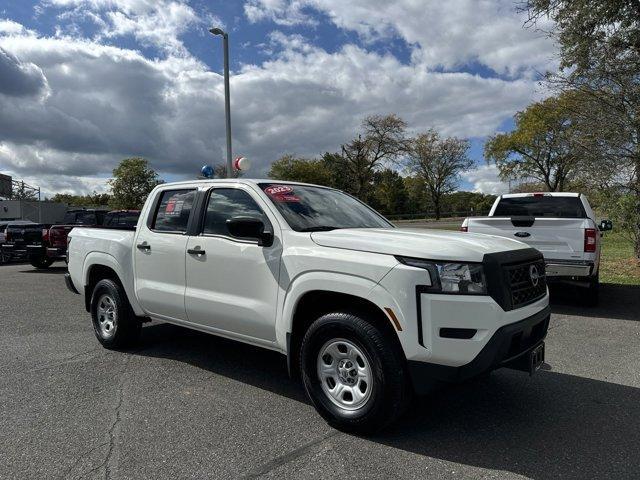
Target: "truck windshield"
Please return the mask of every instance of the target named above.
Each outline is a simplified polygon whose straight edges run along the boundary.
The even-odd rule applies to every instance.
[[[389,228],[393,227],[386,219],[370,208],[356,199],[340,191],[327,188],[290,184],[265,183],[259,185],[293,229],[297,231],[326,231],[345,228]]]
[[[527,216],[534,217],[569,218],[586,218],[586,214],[579,197],[566,197],[545,195],[541,196],[533,196],[502,198],[499,202],[493,215],[499,217]]]

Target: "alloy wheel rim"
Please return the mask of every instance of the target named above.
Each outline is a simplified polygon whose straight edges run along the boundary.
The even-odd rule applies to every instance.
[[[114,299],[109,294],[104,294],[99,299],[97,305],[97,318],[101,336],[104,338],[111,338],[115,333],[117,326],[117,311]]]
[[[373,377],[370,362],[362,349],[349,340],[338,338],[326,342],[319,351],[317,359],[317,373],[321,383],[322,390],[329,400],[340,408],[351,411],[362,408],[370,398],[373,385]]]

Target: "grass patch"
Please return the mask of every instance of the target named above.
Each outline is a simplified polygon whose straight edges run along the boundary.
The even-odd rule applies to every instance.
[[[608,283],[634,285],[640,285],[640,261],[634,257],[633,250],[633,243],[621,233],[614,230],[603,235],[602,242],[602,250],[600,268],[600,281],[604,283]]]

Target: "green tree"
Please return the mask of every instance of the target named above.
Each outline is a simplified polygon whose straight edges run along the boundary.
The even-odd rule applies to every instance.
[[[408,195],[402,177],[395,171],[389,168],[380,171],[374,172],[373,179],[373,191],[371,197],[371,205],[385,215],[389,215],[405,213],[408,199]]]
[[[326,163],[322,160],[313,159],[297,158],[292,155],[285,155],[272,164],[268,174],[269,178],[322,185],[331,186],[332,177],[330,172],[327,167]]]
[[[584,158],[579,147],[581,134],[579,124],[573,116],[578,101],[576,92],[570,92],[535,103],[515,115],[515,128],[512,132],[496,134],[485,143],[484,155],[488,162],[494,162],[498,168],[502,179],[525,179],[539,181],[549,191],[564,191],[570,180],[583,171],[578,168]]]
[[[82,207],[104,207],[108,206],[111,198],[109,194],[93,192],[93,194],[85,195],[78,195],[62,193],[58,193],[53,196],[51,200],[54,202],[65,203],[71,206]]]
[[[408,196],[406,213],[410,213],[414,214],[427,212],[433,208],[431,200],[426,188],[423,180],[417,176],[411,175],[403,178],[403,182]]]
[[[636,0],[526,0],[524,7],[529,13],[531,26],[541,19],[552,18],[555,27],[552,33],[560,48],[561,70],[557,73],[548,75],[548,82],[554,87],[564,91],[579,91],[589,99],[589,108],[582,109],[581,122],[585,131],[590,132],[590,148],[584,149],[582,153],[591,154],[597,177],[594,182],[616,189],[621,189],[633,197],[629,209],[634,230],[636,256],[640,257],[640,2]]]
[[[443,196],[454,191],[459,181],[459,174],[463,171],[469,169],[473,163],[467,155],[469,144],[467,140],[454,137],[442,138],[435,130],[431,129],[426,132],[417,136],[413,141],[409,154],[409,168],[415,176],[421,179],[429,195],[434,207],[436,220],[440,218],[442,209],[442,202]]]
[[[18,200],[34,201],[38,200],[38,190],[26,184],[22,181],[23,182],[14,182],[13,187],[11,199]]]
[[[406,122],[394,113],[386,116],[378,115],[367,116],[362,123],[362,132],[353,140],[341,146],[342,168],[342,174],[352,181],[350,191],[364,201],[368,201],[371,192],[369,188],[373,180],[374,172],[389,165],[397,160],[408,151],[409,143],[405,135]]]
[[[113,171],[113,178],[108,181],[112,196],[108,206],[115,209],[140,209],[153,188],[162,182],[158,177],[158,173],[149,166],[149,162],[145,159],[136,157],[122,160],[118,166]]]

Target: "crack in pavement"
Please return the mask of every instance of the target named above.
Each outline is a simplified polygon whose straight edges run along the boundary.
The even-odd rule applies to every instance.
[[[132,357],[128,355],[120,373],[120,378],[117,390],[117,399],[114,411],[114,418],[109,428],[108,432],[109,440],[104,445],[108,446],[104,461],[97,466],[83,474],[83,477],[88,476],[104,467],[104,479],[107,480],[111,477],[111,467],[110,465],[115,448],[115,443],[117,435],[116,431],[121,421],[121,409],[123,401],[124,378],[127,368],[131,361]]]
[[[104,348],[98,347],[75,354],[60,361],[49,365],[40,365],[29,368],[12,373],[15,375],[24,375],[22,374],[37,372],[54,368],[67,365],[73,363],[78,358],[93,352],[97,352],[99,353],[88,358],[91,359],[96,358],[100,356],[105,356],[110,355],[110,352],[104,352]]]
[[[307,443],[299,447],[284,454],[274,458],[267,462],[251,470],[242,476],[243,479],[255,479],[272,471],[279,467],[291,462],[301,457],[310,452],[313,448],[331,438],[340,434],[340,431],[333,431],[328,434]]]
[[[64,473],[62,474],[61,478],[67,478],[73,469],[85,458],[96,450],[100,448],[108,445],[108,442],[104,442],[104,443],[94,446],[80,454],[78,457],[70,467],[66,469]]]

